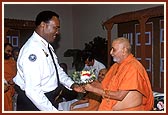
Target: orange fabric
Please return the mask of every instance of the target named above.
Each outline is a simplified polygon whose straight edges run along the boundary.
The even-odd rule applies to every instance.
[[[73,109],[73,111],[97,111],[99,107],[101,100],[101,96],[95,95],[97,94],[91,93],[90,92],[84,97],[89,99],[89,105],[86,107]]]
[[[13,110],[12,99],[13,94],[14,96],[14,91],[13,87],[10,87],[8,91],[4,93],[4,110],[7,111],[12,111]]]
[[[4,76],[7,81],[9,81],[13,79],[14,76],[15,78],[16,72],[16,62],[14,60],[10,59],[11,60],[4,60]],[[12,111],[12,96],[14,95],[15,91],[13,86],[10,86],[8,91],[4,93],[4,110],[7,111]]]
[[[138,106],[133,108],[130,108],[122,110],[123,111],[141,111],[139,110],[144,111],[145,109],[143,105]]]
[[[147,74],[146,71],[140,62],[139,62],[134,58],[132,54],[131,54],[120,64],[115,63],[110,69],[107,73],[103,81],[102,82],[102,86],[104,90],[109,90],[113,91],[122,90],[136,90],[143,94],[143,101],[141,107],[139,107],[139,110],[152,110],[152,109],[154,102],[153,93],[152,91],[150,82]],[[103,100],[102,98],[102,102],[99,107],[99,110],[104,111],[102,110],[109,111],[109,110],[111,111],[113,107],[117,102],[117,101],[112,99],[108,99],[104,98]],[[134,108],[130,108],[129,110],[134,110]]]

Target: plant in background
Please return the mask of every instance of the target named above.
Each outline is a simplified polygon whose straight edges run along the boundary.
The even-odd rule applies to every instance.
[[[85,43],[85,47],[84,50],[88,50],[93,52],[95,59],[99,60],[101,62],[105,65],[107,66],[107,59],[108,53],[107,46],[108,48],[107,43],[107,42],[106,38],[103,38],[99,36],[98,36],[93,39],[94,40],[88,43]]]
[[[83,50],[86,50],[92,51],[93,52],[95,56],[94,57],[105,65],[107,66],[107,58],[108,54],[107,47],[107,42],[106,38],[103,38],[98,36],[94,38],[93,41],[88,42],[90,43],[85,43],[85,45],[84,49],[82,50],[78,49],[66,49],[68,50],[64,52],[64,57],[73,57],[72,67],[75,67],[76,71],[81,71],[83,68],[85,64],[84,63],[82,60],[82,54]]]

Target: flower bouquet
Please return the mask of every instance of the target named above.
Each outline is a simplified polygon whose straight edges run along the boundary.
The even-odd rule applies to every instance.
[[[84,84],[91,83],[95,80],[96,80],[96,75],[94,74],[94,70],[84,70],[82,71],[77,71],[73,72],[71,77],[74,82],[82,85]]]

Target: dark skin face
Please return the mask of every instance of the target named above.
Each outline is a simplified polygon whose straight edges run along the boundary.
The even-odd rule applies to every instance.
[[[93,66],[94,62],[94,60],[89,61],[88,58],[85,62],[86,65],[89,66]]]
[[[48,42],[51,43],[53,43],[56,38],[60,33],[59,34],[60,26],[60,22],[58,18],[54,16],[52,18],[48,23],[42,22],[41,23],[39,26],[39,27],[36,28],[36,32]]]
[[[39,36],[40,36],[48,42],[51,43],[53,43],[56,38],[60,33],[59,34],[60,26],[60,20],[55,16],[54,15],[48,23],[42,22],[41,23],[39,26],[37,26],[35,30]],[[76,84],[73,84],[71,87],[72,89],[78,92],[83,92],[86,90],[82,89],[84,88]]]
[[[10,59],[8,58],[12,57],[12,50],[13,48],[9,45],[7,45],[4,50],[5,55],[5,59]]]

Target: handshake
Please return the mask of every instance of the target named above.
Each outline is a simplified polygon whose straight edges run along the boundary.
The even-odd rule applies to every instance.
[[[102,89],[101,85],[102,84],[97,81],[95,81],[90,84],[80,85],[75,83],[70,87],[77,92],[87,93],[85,92],[87,91],[94,92],[95,87],[96,89],[99,88],[97,89]]]

